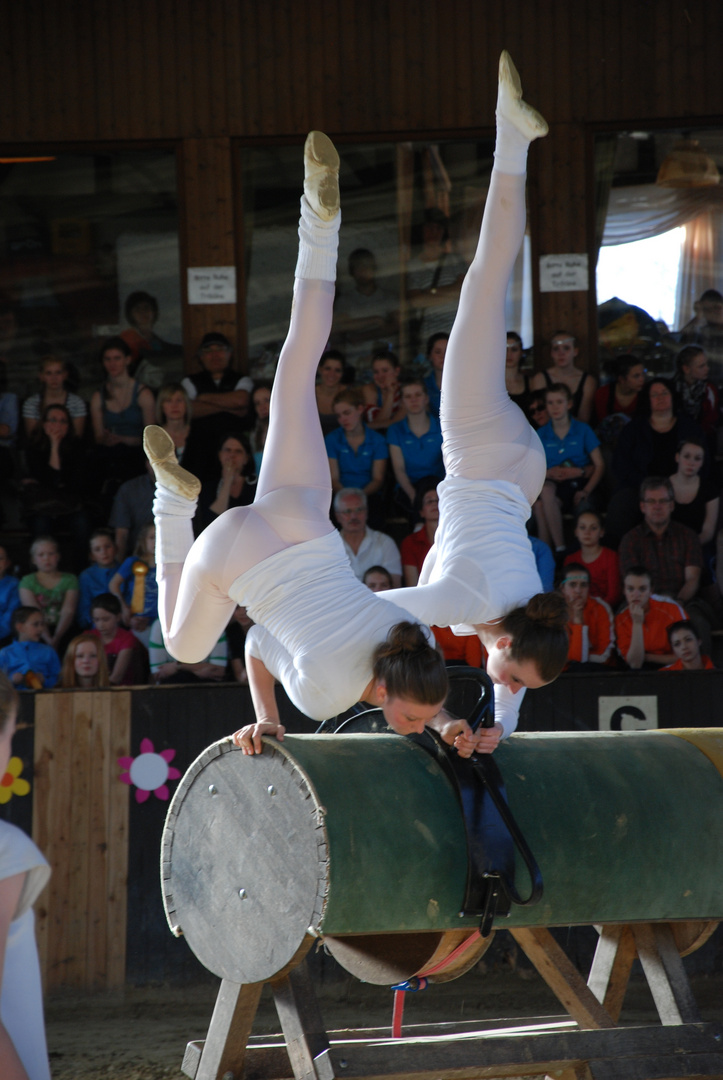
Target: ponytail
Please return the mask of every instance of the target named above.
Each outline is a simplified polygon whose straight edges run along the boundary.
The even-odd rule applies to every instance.
[[[433,705],[445,700],[448,690],[448,680],[444,660],[437,650],[430,645],[420,625],[409,621],[395,624],[390,630],[386,640],[375,648],[372,659],[374,679],[385,684],[389,696],[405,698],[421,704]]]
[[[567,607],[564,599],[559,592],[535,594],[525,607],[516,608],[506,614],[498,626],[511,638],[510,657],[517,662],[532,661],[536,664],[540,677],[547,683],[552,681],[559,675],[567,660],[568,654]]]

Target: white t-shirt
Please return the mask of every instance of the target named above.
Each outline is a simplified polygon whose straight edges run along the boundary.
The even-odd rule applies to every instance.
[[[364,574],[370,567],[378,565],[382,566],[391,574],[396,574],[401,577],[402,572],[401,557],[399,550],[391,537],[384,533],[367,527],[364,538],[356,554],[342,536],[342,540],[355,576],[362,582]]]

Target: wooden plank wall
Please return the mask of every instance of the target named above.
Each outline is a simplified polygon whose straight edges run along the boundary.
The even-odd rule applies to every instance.
[[[493,120],[497,56],[507,46],[519,66],[528,95],[550,121],[552,134],[531,155],[530,205],[534,254],[587,251],[589,243],[590,186],[587,135],[593,125],[651,126],[661,122],[723,122],[723,4],[709,0],[533,0],[367,0],[208,0],[30,0],[0,5],[0,143],[7,149],[82,141],[179,140],[184,265],[210,265],[233,256],[233,226],[240,221],[239,195],[233,196],[230,139],[300,141],[311,126],[343,139],[488,133]],[[594,295],[581,292],[536,296],[536,340],[568,325],[584,342],[595,333]],[[185,308],[187,341],[212,326],[232,335],[243,319],[242,306],[210,311]]]
[[[130,691],[68,692],[39,695],[36,700],[35,726],[33,838],[52,865],[51,881],[37,903],[37,929],[39,953],[46,988],[67,987],[113,989],[125,982],[126,900],[128,869],[128,787],[118,782],[118,757],[130,754]]]

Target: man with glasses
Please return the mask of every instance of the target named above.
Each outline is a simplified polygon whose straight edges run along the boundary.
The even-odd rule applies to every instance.
[[[382,566],[391,576],[393,588],[401,586],[402,568],[400,553],[393,539],[385,533],[367,527],[367,500],[364,491],[358,488],[343,488],[334,496],[334,511],[340,526],[340,533],[348,557],[355,575],[359,580],[363,580],[365,571],[374,566]]]
[[[640,507],[644,521],[623,536],[619,549],[620,569],[624,575],[631,566],[642,565],[649,569],[655,591],[687,604],[698,592],[704,563],[698,535],[689,528],[671,520],[674,507],[674,491],[668,478],[648,477],[642,482],[640,490]]]

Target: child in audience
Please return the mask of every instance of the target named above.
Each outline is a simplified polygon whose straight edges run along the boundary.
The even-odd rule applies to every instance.
[[[613,653],[614,643],[613,613],[604,599],[590,595],[590,574],[588,568],[580,563],[572,562],[567,564],[559,587],[568,607],[568,629],[569,641],[567,670],[572,666],[602,665],[607,663]]]
[[[12,562],[5,547],[0,546],[0,642],[11,637],[11,617],[13,612],[20,604],[18,579],[8,572],[12,569]]]
[[[160,620],[156,619],[151,628],[149,646],[149,658],[152,681],[159,684],[179,684],[221,682],[225,676],[228,656],[226,634],[222,635],[204,660],[194,663],[182,663],[175,660],[165,648]]]
[[[134,681],[133,662],[134,654],[137,644],[135,636],[121,625],[122,604],[117,596],[111,593],[104,593],[94,598],[91,611],[94,628],[89,633],[100,640],[104,650],[110,675],[109,680],[111,685],[133,685]]]
[[[45,858],[25,833],[5,820],[0,820],[0,957],[4,961],[0,966],[0,1062],[3,1080],[50,1080],[50,1074],[43,1016],[43,999],[32,906],[47,883],[50,871]],[[0,674],[0,778],[5,774],[10,760],[12,739],[15,730],[18,705],[18,694],[8,679]]]
[[[596,511],[586,510],[578,515],[575,527],[575,534],[581,549],[566,556],[562,565],[566,566],[572,563],[582,563],[588,569],[590,580],[590,595],[604,600],[614,610],[620,602],[622,595],[618,554],[610,548],[603,546],[600,542],[604,534],[601,517]]]
[[[716,670],[715,666],[709,657],[701,652],[702,643],[695,630],[692,623],[688,620],[680,620],[671,624],[667,628],[667,634],[671,649],[677,658],[675,662],[662,668],[661,671],[704,670]]]
[[[13,612],[11,623],[16,639],[11,644],[0,650],[0,669],[6,673],[13,684],[23,689],[50,689],[56,685],[60,671],[60,662],[56,651],[41,640],[45,632],[45,621],[42,613],[37,607],[22,605]]]
[[[151,625],[158,616],[158,592],[156,578],[155,539],[155,524],[151,522],[141,527],[133,554],[123,562],[109,584],[109,591],[119,598],[122,608],[122,620],[144,646],[148,649]]]
[[[686,619],[686,614],[678,603],[668,598],[652,595],[652,580],[650,572],[644,566],[633,566],[624,574],[623,589],[627,606],[615,617],[615,633],[618,652],[625,663],[632,669],[659,669],[674,662],[676,657],[667,638],[667,627],[673,623]]]
[[[105,652],[101,640],[90,633],[85,633],[76,637],[70,642],[63,661],[59,686],[65,688],[91,689],[109,686],[109,675]]]
[[[107,527],[101,527],[94,530],[90,537],[89,548],[91,565],[79,574],[79,598],[77,620],[80,626],[85,629],[92,625],[91,608],[92,601],[96,596],[109,591],[109,585],[119,566],[113,530]]]
[[[57,542],[52,536],[38,536],[32,543],[30,549],[30,560],[36,571],[25,576],[19,582],[20,603],[27,607],[37,607],[46,616],[42,635],[46,643],[58,651],[66,634],[70,631],[74,621],[79,597],[79,584],[76,575],[59,571],[60,553]]]
[[[387,569],[380,565],[374,565],[365,571],[362,578],[363,583],[373,592],[387,591],[393,588],[393,584],[391,575]]]

